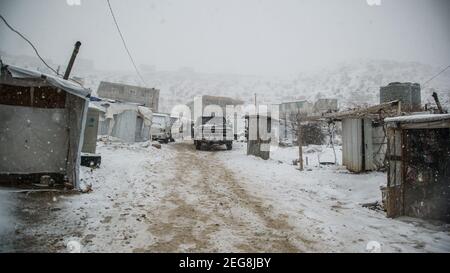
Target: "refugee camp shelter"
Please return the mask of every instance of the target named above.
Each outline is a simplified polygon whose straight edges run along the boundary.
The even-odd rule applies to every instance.
[[[380,169],[384,167],[387,138],[385,133],[383,119],[386,117],[398,115],[399,110],[398,108],[399,104],[398,100],[377,105],[334,113],[317,116],[306,117],[305,120],[317,120],[321,119],[330,122],[342,122],[342,163],[348,170],[356,173]]]
[[[122,102],[111,100],[100,100],[102,101],[92,102],[105,109],[105,113],[100,113],[99,122],[98,134],[101,135],[111,136],[130,143],[149,140],[151,138],[150,133],[150,129],[152,121],[152,112],[149,108],[136,103]]]
[[[90,94],[90,90],[85,89],[70,81],[35,71],[9,65],[1,64],[0,87],[0,181],[10,183],[20,182],[27,183],[39,183],[42,176],[49,176],[57,183],[66,183],[74,187],[79,187],[79,173],[80,157]]]
[[[395,217],[403,215],[422,218],[437,219],[450,222],[450,114],[422,114],[388,118],[384,119],[388,126],[388,178],[386,192],[386,208],[388,217]]]

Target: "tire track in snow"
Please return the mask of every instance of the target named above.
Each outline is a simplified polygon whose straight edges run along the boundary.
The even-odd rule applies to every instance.
[[[193,252],[204,251],[238,251],[275,252],[296,252],[307,249],[311,249],[312,242],[302,238],[289,224],[285,215],[275,215],[270,206],[264,204],[263,200],[248,193],[237,179],[232,171],[227,169],[218,159],[222,151],[212,152],[195,151],[193,145],[185,143],[178,143],[167,147],[177,152],[171,167],[175,173],[175,178],[167,182],[166,186],[170,188],[160,207],[156,211],[153,216],[161,221],[153,221],[148,230],[158,238],[158,243],[148,247],[145,251],[166,251],[170,252],[183,251]]]

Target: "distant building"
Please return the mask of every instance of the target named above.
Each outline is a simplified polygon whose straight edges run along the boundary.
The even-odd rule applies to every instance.
[[[421,86],[417,83],[406,83],[394,82],[380,88],[380,103],[383,103],[392,101],[397,100],[401,101],[401,105],[402,109],[409,111],[421,111]]]
[[[314,114],[320,114],[325,113],[334,112],[338,111],[338,103],[337,99],[318,99],[314,105],[314,106],[313,110]]]
[[[285,102],[279,104],[279,130],[280,140],[283,142],[289,142],[297,138],[296,137],[293,127],[296,123],[292,123],[292,119],[296,117],[299,113],[303,115],[319,115],[325,113],[336,112],[338,109],[338,103],[337,99],[319,99],[314,103],[309,102],[306,100],[301,100],[297,101]]]
[[[154,112],[158,112],[159,98],[159,90],[154,88],[147,88],[118,83],[114,83],[102,81],[99,86],[97,93],[99,97],[113,99],[125,102],[137,103],[149,108]]]
[[[284,102],[278,105],[280,106],[279,110],[280,118],[289,119],[290,115],[299,113],[299,112],[303,114],[311,113],[313,110],[313,104],[305,100],[299,100],[301,101]]]

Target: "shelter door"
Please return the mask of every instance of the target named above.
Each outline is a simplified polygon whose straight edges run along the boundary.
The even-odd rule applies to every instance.
[[[388,182],[387,186],[386,207],[388,217],[396,217],[404,214],[403,201],[403,187],[402,156],[402,134],[400,130],[392,128],[390,128],[388,132]]]

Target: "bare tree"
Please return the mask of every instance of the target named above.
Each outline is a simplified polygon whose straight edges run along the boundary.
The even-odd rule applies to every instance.
[[[320,145],[325,142],[326,134],[320,122],[299,122],[302,118],[306,116],[304,113],[294,113],[289,116],[289,119],[287,125],[289,128],[297,138],[297,144],[299,143],[298,139],[301,139],[302,145]],[[300,132],[300,138],[298,137]]]

